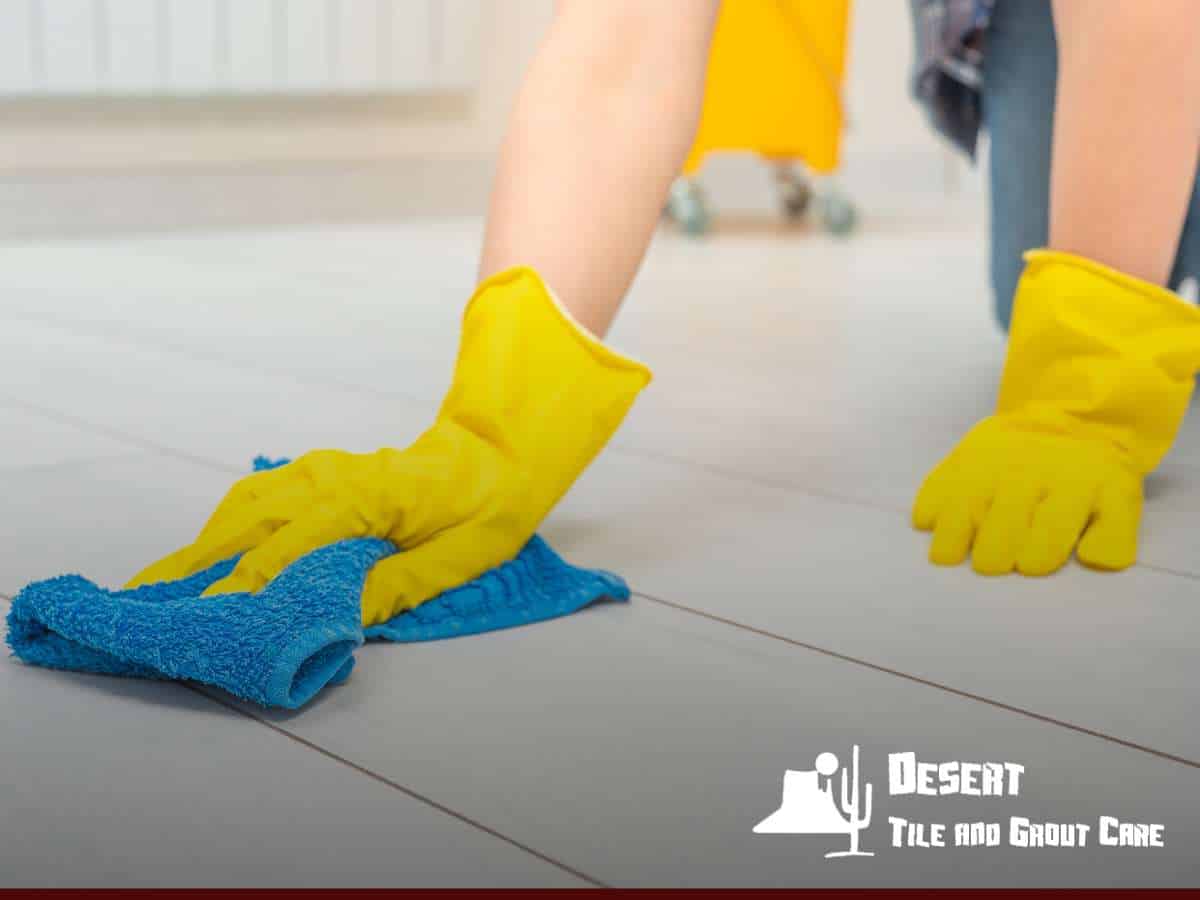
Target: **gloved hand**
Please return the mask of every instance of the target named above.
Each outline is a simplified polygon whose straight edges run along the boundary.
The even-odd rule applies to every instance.
[[[280,468],[257,473],[239,481],[219,505],[195,542],[142,571],[127,587],[184,577],[236,554],[244,553],[232,574],[212,586],[205,595],[258,590],[292,562],[316,548],[347,537],[388,537],[404,551],[377,564],[369,574],[362,597],[364,625],[381,623],[512,558],[533,534],[540,522],[612,436],[651,374],[644,366],[612,351],[574,322],[531,269],[517,267],[482,281],[466,309],[454,380],[433,426],[406,449],[357,454],[333,450],[313,451]]]
[[[1167,290],[1075,255],[1038,249],[1026,254],[1026,267],[1017,289],[1011,336],[995,414],[976,425],[924,481],[913,504],[913,526],[933,532],[929,560],[941,565],[958,565],[971,552],[973,569],[982,574],[1046,575],[1060,568],[1076,549],[1081,563],[1101,569],[1123,569],[1135,562],[1144,476],[1156,467],[1170,447],[1185,414],[1200,361],[1200,312]]]

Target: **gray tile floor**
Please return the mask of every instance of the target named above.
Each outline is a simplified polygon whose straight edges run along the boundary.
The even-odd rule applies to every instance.
[[[568,559],[621,571],[637,593],[631,605],[601,605],[568,620],[453,642],[365,649],[353,678],[298,714],[266,714],[192,687],[77,676],[0,663],[0,882],[7,884],[504,885],[1194,885],[1200,878],[1200,747],[1194,642],[1200,620],[1200,564],[1190,527],[1200,506],[1200,421],[1194,415],[1169,462],[1151,484],[1140,566],[1116,576],[1070,568],[1048,580],[986,579],[925,563],[926,538],[907,529],[906,506],[921,475],[990,404],[1003,347],[988,318],[981,236],[955,230],[883,231],[845,243],[760,232],[707,244],[660,237],[611,339],[650,363],[658,375],[614,443],[545,524],[544,533]],[[35,579],[74,570],[111,585],[189,538],[232,480],[258,452],[284,455],[323,445],[362,449],[409,440],[430,418],[444,388],[476,251],[478,222],[436,221],[419,224],[0,245],[0,597]],[[876,800],[862,842],[874,858],[825,860],[846,836],[754,836],[752,826],[778,806],[784,769],[807,769],[827,749],[845,761],[856,743]],[[889,817],[935,824],[1011,818],[1092,824],[1086,848],[895,848]],[[887,754],[905,751],[924,761],[1010,761],[1026,766],[1018,797],[918,797],[889,794]],[[1165,825],[1164,848],[1097,847],[1100,816]]]

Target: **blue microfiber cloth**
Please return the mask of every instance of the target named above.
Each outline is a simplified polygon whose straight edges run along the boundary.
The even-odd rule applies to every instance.
[[[516,558],[385,623],[364,629],[361,624],[360,594],[367,573],[377,561],[398,551],[391,542],[372,538],[344,540],[316,550],[295,562],[257,594],[235,594],[200,599],[204,588],[231,573],[237,559],[228,560],[182,580],[125,591],[109,591],[75,574],[33,583],[16,595],[9,612],[7,641],[15,656],[26,662],[47,667],[135,677],[189,680],[214,685],[261,705],[295,709],[305,704],[327,685],[344,682],[354,666],[353,651],[366,640],[423,641],[480,633],[568,615],[603,597],[627,601],[630,591],[621,577],[602,571],[576,568],[563,561],[541,538],[534,536]],[[260,458],[255,468],[272,466]]]

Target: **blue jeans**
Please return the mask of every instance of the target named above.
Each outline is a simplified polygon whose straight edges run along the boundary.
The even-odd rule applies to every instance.
[[[990,186],[991,274],[996,318],[1006,330],[1011,317],[1014,292],[1023,267],[1022,254],[1027,249],[1044,246],[1048,241],[1049,184],[1054,103],[1057,68],[1057,51],[1049,0],[997,0],[986,40],[983,79],[983,118],[990,137]],[[1200,277],[1200,186],[1194,189],[1169,284],[1174,289],[1187,276]]]

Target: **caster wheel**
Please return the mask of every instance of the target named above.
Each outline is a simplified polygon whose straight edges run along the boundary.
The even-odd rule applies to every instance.
[[[846,236],[853,232],[857,224],[858,213],[852,202],[843,194],[839,191],[833,190],[819,197],[819,216],[822,226],[830,233],[838,237]]]
[[[811,208],[814,197],[814,191],[810,182],[799,173],[793,170],[786,170],[777,174],[777,184],[779,197],[783,213],[788,220],[797,221],[803,218]]]
[[[670,218],[678,224],[686,234],[695,237],[701,236],[709,229],[710,217],[703,193],[698,184],[689,179],[680,178],[672,185],[668,198],[666,211]]]

